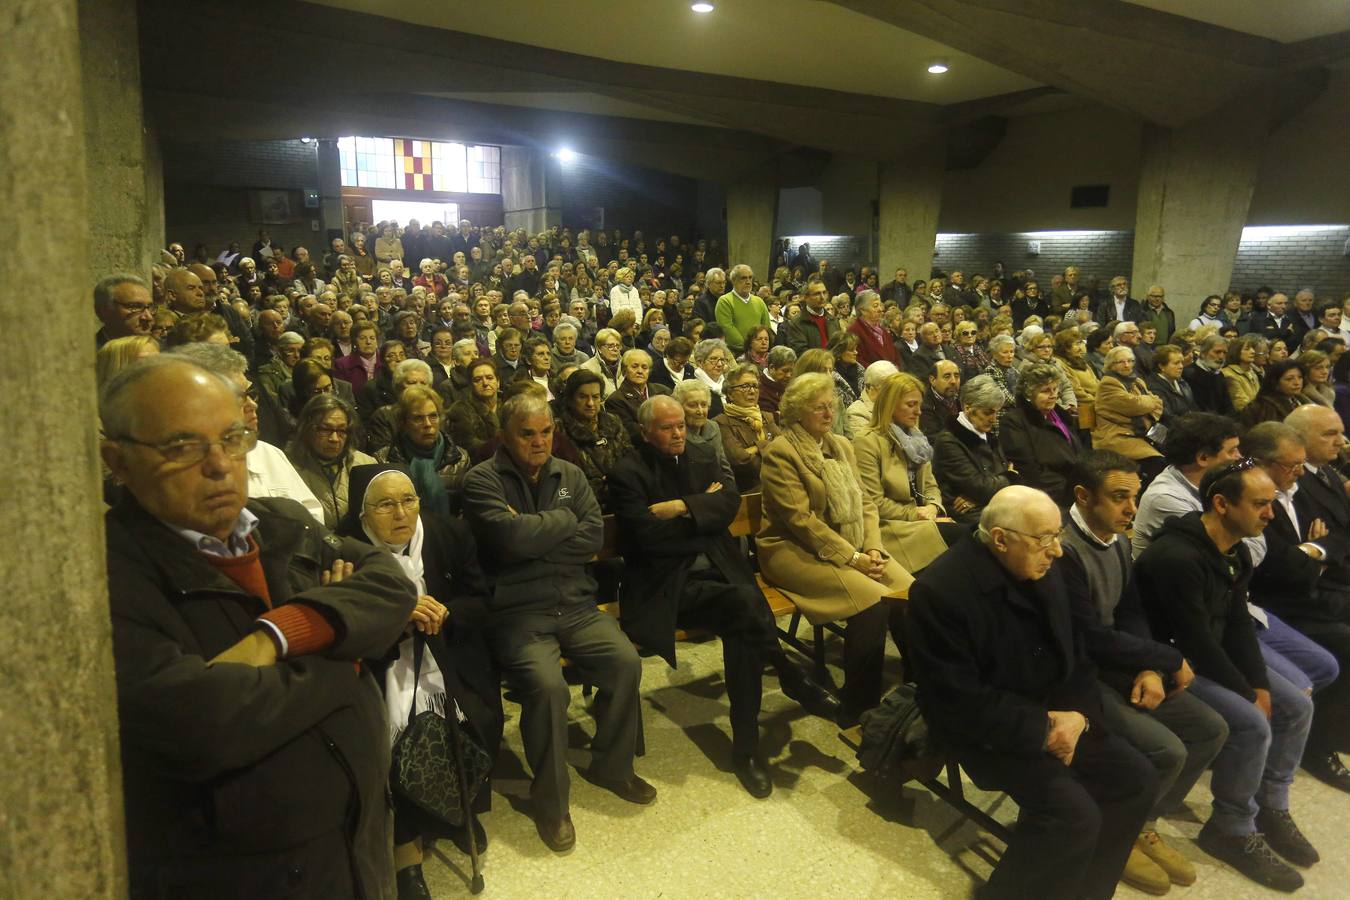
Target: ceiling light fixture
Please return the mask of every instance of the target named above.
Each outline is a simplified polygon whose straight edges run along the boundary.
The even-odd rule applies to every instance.
[[[696,2],[691,5],[692,11],[699,14],[704,14],[712,12],[715,8],[713,4],[709,2]]]
[[[561,163],[569,163],[575,160],[577,155],[576,152],[568,148],[564,147],[559,149],[555,155]]]
[[[949,68],[947,63],[944,59],[938,58],[930,60],[926,70],[931,74],[943,74],[947,72]]]

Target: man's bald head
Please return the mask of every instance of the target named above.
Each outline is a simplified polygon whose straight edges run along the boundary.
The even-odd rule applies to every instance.
[[[169,271],[164,280],[164,295],[169,307],[180,314],[191,315],[204,311],[206,307],[206,296],[202,280],[188,268],[174,268]]]
[[[1340,416],[1335,410],[1315,404],[1306,404],[1295,409],[1285,418],[1284,423],[1294,429],[1303,440],[1308,463],[1318,467],[1333,463],[1338,459],[1345,444],[1344,426]]]
[[[997,492],[982,512],[977,536],[1011,577],[1016,581],[1035,580],[1044,576],[1055,559],[1063,554],[1058,538],[1062,525],[1059,508],[1049,496],[1040,490],[1023,486],[1010,486]]]

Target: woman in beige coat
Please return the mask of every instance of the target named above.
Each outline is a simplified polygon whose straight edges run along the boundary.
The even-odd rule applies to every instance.
[[[881,537],[886,549],[899,564],[911,573],[917,573],[948,547],[937,522],[946,516],[932,468],[932,447],[918,426],[923,400],[923,385],[909,373],[900,373],[887,379],[878,390],[869,427],[855,438],[855,450],[860,478],[866,496],[877,506]]]
[[[794,377],[779,404],[783,433],[765,449],[761,469],[764,521],[756,542],[762,576],[792,599],[813,625],[844,618],[844,683],[839,716],[840,727],[852,727],[862,712],[880,703],[886,630],[898,637],[900,625],[899,597],[914,580],[884,549],[876,507],[862,490],[851,445],[831,432],[838,411],[831,374],[807,373]]]
[[[753,362],[737,365],[725,378],[725,400],[723,413],[714,420],[721,432],[722,444],[733,471],[738,489],[742,493],[760,491],[760,470],[763,452],[779,433],[779,427],[772,413],[761,411],[758,405],[760,383],[758,367]]]
[[[1137,377],[1134,372],[1135,358],[1131,347],[1122,346],[1111,349],[1106,356],[1096,399],[1096,424],[1092,431],[1093,448],[1119,452],[1144,466],[1152,460],[1160,460],[1162,455],[1145,437],[1145,433],[1158,422],[1163,410],[1163,400],[1148,391],[1142,378]]]

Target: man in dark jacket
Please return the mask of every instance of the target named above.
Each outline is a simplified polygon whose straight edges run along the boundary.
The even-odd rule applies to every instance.
[[[1262,534],[1273,515],[1276,485],[1251,459],[1214,467],[1198,485],[1203,509],[1168,520],[1136,562],[1139,591],[1155,635],[1182,651],[1197,673],[1190,690],[1227,720],[1231,736],[1214,762],[1211,782],[1213,813],[1196,840],[1200,847],[1262,885],[1288,891],[1303,885],[1302,876],[1275,854],[1306,867],[1319,857],[1289,814],[1289,789],[1302,754],[1312,718],[1312,699],[1264,661],[1246,604],[1252,571],[1251,556],[1242,539]]]
[[[740,496],[733,481],[723,470],[710,444],[685,444],[684,408],[670,396],[658,394],[639,407],[639,454],[627,457],[609,474],[609,488],[618,523],[625,564],[621,601],[623,627],[637,645],[660,654],[673,668],[675,661],[674,631],[677,625],[708,628],[721,637],[731,717],[734,772],[749,794],[761,799],[772,794],[772,783],[759,753],[758,719],[765,638],[755,607],[766,606],[746,560],[727,530],[739,510]]]
[[[533,778],[531,793],[538,832],[549,848],[561,852],[573,847],[576,837],[569,813],[570,781],[566,756],[570,691],[559,665],[562,655],[575,662],[599,688],[599,709],[588,778],[633,803],[649,804],[657,791],[634,773],[633,764],[640,727],[640,658],[613,618],[596,608],[598,586],[586,567],[603,545],[604,529],[600,508],[581,469],[553,456],[554,421],[546,399],[531,391],[511,397],[500,406],[502,445],[491,458],[472,468],[465,479],[463,507],[480,547],[480,555],[492,586],[488,643],[510,686],[522,697],[521,734]]]
[[[226,380],[178,357],[160,356],[126,370],[107,386],[101,406],[104,462],[126,487],[126,496],[107,516],[109,585],[117,680],[132,897],[387,898],[394,879],[385,806],[389,755],[383,699],[361,658],[382,656],[396,641],[414,609],[415,591],[391,557],[364,544],[325,536],[299,504],[282,499],[248,501],[245,456],[257,439],[246,423],[237,390]]]
[[[1062,572],[1075,617],[1084,631],[1088,655],[1098,666],[1105,725],[1146,756],[1158,772],[1159,782],[1148,824],[1136,841],[1123,880],[1149,893],[1165,893],[1170,883],[1189,885],[1196,880],[1194,865],[1163,842],[1156,829],[1156,818],[1177,809],[1225,743],[1229,728],[1220,716],[1186,689],[1195,676],[1180,651],[1153,639],[1134,580],[1127,532],[1132,522],[1140,483],[1137,463],[1113,451],[1091,450],[1082,454],[1071,475],[1072,504],[1063,540]]]
[[[963,410],[960,401],[961,375],[959,366],[954,361],[940,360],[934,366],[927,378],[928,389],[924,392],[919,425],[922,432],[930,438],[945,429],[950,421]]]
[[[1296,345],[1296,325],[1293,316],[1289,314],[1288,306],[1289,302],[1287,295],[1283,293],[1275,293],[1268,298],[1265,310],[1260,310],[1253,312],[1248,333],[1260,335],[1272,343],[1277,340],[1284,341],[1292,354]]]
[[[830,294],[820,275],[811,275],[803,289],[803,305],[797,317],[781,324],[778,343],[790,347],[799,357],[808,349],[825,348],[830,340],[840,329],[839,322],[824,309]]]
[[[1204,340],[1196,350],[1194,362],[1183,369],[1183,378],[1190,385],[1196,408],[1201,411],[1231,416],[1234,411],[1226,380],[1221,371],[1227,357],[1228,341],[1220,335],[1211,335]]]
[[[960,541],[922,571],[909,594],[907,656],[914,666],[920,707],[934,736],[946,745],[980,788],[1009,792],[1020,808],[1017,827],[986,888],[990,897],[1111,898],[1154,798],[1158,779],[1145,757],[1104,728],[1095,665],[1087,658],[1083,632],[1075,625],[1062,578],[1053,563],[1061,554],[1061,513],[1047,494],[1015,485],[1000,491],[986,506],[977,534]]]
[[[1345,717],[1350,711],[1350,593],[1339,580],[1350,547],[1345,529],[1332,530],[1305,498],[1303,472],[1307,461],[1318,455],[1312,464],[1319,475],[1324,471],[1326,453],[1336,454],[1342,439],[1343,426],[1336,411],[1318,406],[1290,419],[1303,426],[1274,422],[1259,423],[1242,438],[1243,455],[1258,459],[1277,488],[1273,520],[1265,531],[1267,554],[1255,570],[1252,585],[1252,599],[1296,632],[1293,636],[1311,642],[1312,653],[1283,653],[1296,663],[1327,651],[1335,657],[1334,665],[1308,666],[1311,681],[1320,667],[1323,681],[1333,668],[1340,670],[1329,683],[1316,684],[1314,696],[1315,714],[1301,765],[1315,777],[1342,790],[1350,791],[1350,776],[1337,753],[1350,729]],[[1318,441],[1325,430],[1331,430],[1332,441]]]

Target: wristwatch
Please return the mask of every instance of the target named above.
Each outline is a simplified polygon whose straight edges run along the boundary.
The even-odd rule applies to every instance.
[[[860,552],[855,550],[852,557],[851,556],[850,565],[854,565],[862,558],[863,554]]]

